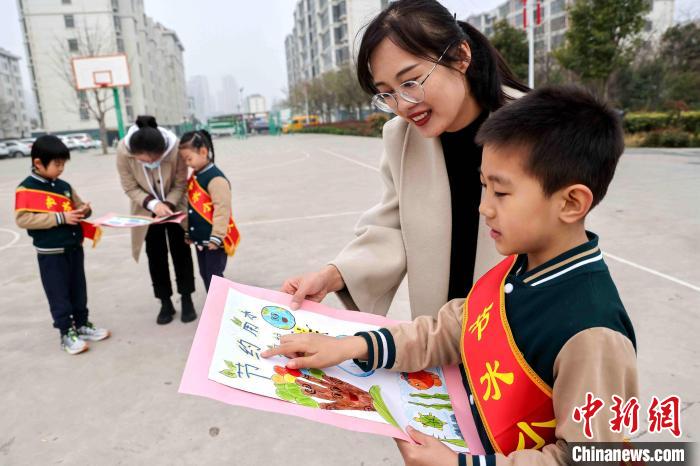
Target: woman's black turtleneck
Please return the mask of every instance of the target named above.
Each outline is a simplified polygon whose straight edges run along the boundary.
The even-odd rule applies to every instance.
[[[482,148],[474,142],[477,131],[488,116],[488,111],[483,111],[478,118],[461,130],[454,132],[446,132],[440,135],[451,192],[452,234],[448,299],[466,297],[473,283],[474,266],[478,233],[479,217],[478,209],[481,196],[480,168],[482,157]]]

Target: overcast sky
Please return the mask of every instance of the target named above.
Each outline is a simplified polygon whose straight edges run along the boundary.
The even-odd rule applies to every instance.
[[[244,89],[244,94],[260,93],[267,97],[269,106],[273,99],[284,97],[283,91],[287,86],[284,38],[292,29],[295,0],[144,0],[147,14],[164,25],[176,31],[184,46],[185,72],[188,77],[195,75],[206,75],[209,79],[211,91],[215,95],[219,88],[221,75],[231,74]],[[24,63],[25,52],[20,31],[16,0],[0,0],[0,46],[23,58]],[[444,4],[460,18],[490,9],[500,4],[505,0],[441,0]],[[696,0],[676,0],[676,19],[700,18],[700,2]],[[24,65],[24,85],[29,89],[28,74]]]

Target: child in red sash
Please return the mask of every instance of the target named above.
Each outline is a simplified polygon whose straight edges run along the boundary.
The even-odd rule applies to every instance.
[[[28,231],[37,250],[41,280],[48,299],[54,327],[60,330],[61,338],[61,347],[70,354],[78,354],[88,349],[86,340],[97,341],[107,338],[110,334],[108,330],[95,327],[88,319],[86,282],[84,268],[83,238],[87,237],[96,242],[99,237],[99,229],[83,220],[91,214],[90,205],[82,201],[70,184],[59,178],[70,155],[68,148],[57,137],[48,135],[37,138],[31,149],[32,173],[16,189],[15,218],[17,226]]]
[[[240,236],[232,217],[230,184],[223,173],[214,163],[214,149],[210,134],[204,129],[183,134],[180,142],[179,151],[188,166],[194,170],[188,181],[188,214],[186,240],[196,245],[199,270],[207,291],[213,275],[223,276],[228,257],[234,254],[240,240]]]
[[[612,396],[617,396],[626,402],[638,396],[635,333],[599,249],[597,236],[585,230],[584,221],[589,211],[603,199],[625,145],[618,116],[586,92],[572,87],[541,88],[498,110],[481,127],[476,141],[483,146],[481,176],[484,187],[480,208],[500,253],[509,256],[478,280],[466,298],[449,301],[434,319],[425,315],[410,323],[339,339],[318,335],[283,336],[280,346],[264,353],[265,358],[279,353],[294,358],[286,365],[291,368],[323,368],[351,358],[365,370],[380,368],[409,372],[446,364],[462,364],[471,411],[483,448],[472,445],[472,455],[456,454],[435,438],[407,429],[417,444],[397,441],[407,465],[569,465],[568,443],[589,441],[623,442],[623,433],[610,428]],[[586,405],[589,393],[606,403],[585,428],[574,414],[577,407]]]

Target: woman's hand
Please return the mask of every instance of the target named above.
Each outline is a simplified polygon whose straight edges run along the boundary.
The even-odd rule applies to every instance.
[[[162,202],[158,202],[154,208],[154,213],[155,213],[157,217],[165,217],[173,214],[173,212],[168,205]]]
[[[345,286],[343,279],[338,270],[335,266],[330,265],[319,271],[287,279],[282,286],[281,291],[293,295],[290,305],[290,310],[297,310],[305,299],[317,302],[320,302],[328,293],[340,290]]]
[[[349,359],[366,359],[368,350],[366,341],[362,337],[356,336],[337,338],[329,336],[316,334],[295,334],[293,335],[285,335],[280,338],[280,345],[262,352],[262,357],[267,358],[277,355],[283,355],[291,360],[287,362],[286,367],[291,369],[316,368],[320,369],[337,365]]]
[[[418,444],[412,444],[403,440],[396,439],[396,443],[403,458],[406,466],[441,466],[443,465],[456,466],[458,462],[458,455],[440,441],[433,437],[422,433],[408,425],[406,431],[409,435]]]
[[[210,242],[208,244],[208,250],[213,251],[214,251],[220,248],[219,247],[216,243]]]

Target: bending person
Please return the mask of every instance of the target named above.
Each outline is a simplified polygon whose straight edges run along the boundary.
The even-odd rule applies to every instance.
[[[187,165],[178,155],[178,140],[174,133],[158,126],[153,116],[139,116],[117,148],[117,166],[123,190],[131,200],[131,213],[135,215],[166,216],[186,209],[186,197]],[[146,253],[155,297],[161,301],[161,306],[157,319],[158,324],[166,324],[172,321],[175,311],[171,298],[173,294],[169,269],[168,249],[171,255],[176,276],[177,290],[181,297],[181,321],[186,322],[194,321],[197,317],[191,297],[194,290],[193,264],[190,246],[185,243],[185,232],[179,224],[164,223],[141,228],[131,228],[133,258],[138,261],[143,243],[146,242]]]

